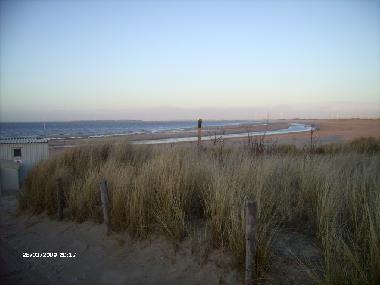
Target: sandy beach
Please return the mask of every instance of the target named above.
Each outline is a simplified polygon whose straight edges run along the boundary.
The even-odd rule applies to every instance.
[[[220,279],[229,284],[240,284],[236,270],[228,270],[231,260],[227,255],[217,251],[206,253],[208,257],[204,259],[205,250],[201,246],[202,238],[201,232],[198,241],[188,240],[181,244],[173,244],[159,236],[152,236],[149,240],[140,241],[132,240],[127,233],[112,234],[110,237],[105,234],[104,225],[87,222],[79,224],[68,221],[58,222],[44,215],[33,216],[16,214],[16,200],[14,196],[2,196],[0,204],[1,217],[0,224],[2,230],[0,238],[1,261],[0,284],[111,284],[152,284],[219,284]],[[44,252],[58,252],[58,257],[23,257],[23,253],[42,253]],[[59,257],[60,253],[72,253],[76,257]]]
[[[369,137],[380,138],[380,119],[343,119],[335,120],[323,119],[315,120],[311,119],[309,120],[294,120],[286,121],[313,125],[316,130],[313,135],[316,144],[320,144],[344,142],[363,137]],[[279,136],[273,136],[273,139],[276,139],[280,143],[303,145],[310,142],[310,133],[296,133],[292,134],[286,134]]]
[[[317,120],[315,119],[305,120],[294,119],[296,120],[273,120],[267,125],[263,124],[259,125],[242,125],[203,129],[202,136],[216,136],[232,134],[240,134],[250,132],[274,131],[278,130],[287,129],[293,123],[309,125],[316,129],[313,135],[314,143],[321,144],[347,141],[362,137],[380,137],[380,119],[351,119],[331,120],[323,119]],[[125,136],[120,136],[99,138],[71,139],[51,140],[49,143],[50,154],[54,155],[63,151],[68,148],[103,143],[115,143],[127,141],[134,142],[134,141],[157,140],[172,138],[185,138],[194,137],[198,134],[195,128],[194,130],[175,132],[162,132],[150,134],[137,134]],[[301,146],[310,142],[310,132],[295,133],[276,135],[266,135],[266,141],[274,142],[280,144],[293,144]],[[244,137],[242,138],[226,138],[227,143],[243,142],[248,139]],[[206,144],[213,142],[205,142]]]
[[[38,215],[18,214],[16,196],[1,196],[0,205],[0,284],[7,284],[242,284],[243,274],[237,270],[230,255],[223,251],[210,248],[206,241],[208,237],[201,231],[197,232],[192,239],[186,239],[179,243],[174,243],[162,236],[154,235],[146,240],[134,240],[125,232],[106,235],[105,226],[89,221],[79,224],[69,220],[59,221],[44,214]],[[306,270],[306,263],[312,262],[316,267],[321,261],[321,252],[315,240],[299,233],[286,231],[279,233],[275,242],[276,258],[272,261],[274,265],[261,284],[314,284]],[[23,253],[46,253],[57,252],[58,257],[23,257]],[[59,257],[59,253],[71,254],[76,257]],[[305,264],[299,263],[299,258],[303,260]]]

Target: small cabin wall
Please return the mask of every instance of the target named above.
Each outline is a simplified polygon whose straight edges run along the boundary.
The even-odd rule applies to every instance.
[[[0,144],[0,158],[1,162],[0,167],[0,185],[2,190],[10,190],[19,189],[26,177],[30,169],[41,160],[49,159],[49,149],[47,140],[43,142],[31,142],[21,143],[16,140],[11,144],[9,140]]]
[[[49,155],[48,144],[46,143],[28,143],[24,144],[0,144],[0,159],[16,161],[16,160],[20,161],[23,165],[28,166],[32,166],[42,160],[47,159]],[[21,156],[15,155],[14,153],[16,148],[21,150]]]
[[[9,191],[18,190],[20,187],[20,165],[17,163],[12,161],[6,160],[0,160],[0,187],[1,191]]]

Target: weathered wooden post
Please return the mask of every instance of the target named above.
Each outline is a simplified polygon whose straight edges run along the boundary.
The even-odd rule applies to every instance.
[[[202,127],[202,119],[198,119],[198,145],[202,144],[201,143],[201,135],[202,131],[201,133]]]
[[[245,236],[246,240],[245,275],[245,285],[251,285],[256,284],[256,266],[255,262],[256,254],[256,219],[257,203],[253,201],[247,201],[246,206],[245,212],[246,216],[246,229]]]
[[[310,152],[314,151],[313,150],[313,136],[314,130],[312,126],[311,125],[310,136]]]
[[[110,215],[109,206],[108,190],[107,181],[104,179],[102,179],[100,183],[101,201],[103,212],[104,222],[106,225],[107,230],[107,234],[108,236],[111,232],[111,227],[109,213]]]
[[[63,186],[63,182],[62,178],[58,178],[57,181],[57,203],[58,219],[61,220],[63,219],[64,198]]]

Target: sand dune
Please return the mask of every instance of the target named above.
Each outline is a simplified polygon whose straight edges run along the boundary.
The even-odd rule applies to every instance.
[[[221,251],[212,250],[205,245],[205,237],[201,231],[196,234],[197,239],[183,241],[179,244],[175,244],[160,236],[154,236],[147,240],[139,241],[133,240],[125,233],[119,233],[106,236],[104,225],[91,222],[86,222],[79,224],[68,221],[59,222],[44,215],[33,216],[16,214],[17,203],[14,196],[2,196],[0,203],[0,225],[1,229],[0,240],[0,284],[7,284],[242,284],[244,273],[236,271],[231,256]],[[265,277],[264,284],[295,284],[313,284],[304,265],[299,263],[298,258],[316,264],[321,263],[321,253],[315,241],[301,234],[294,232],[281,232],[274,244],[277,257],[272,261],[275,265]],[[24,252],[28,253],[43,252],[71,253],[76,254],[75,258],[22,258]]]

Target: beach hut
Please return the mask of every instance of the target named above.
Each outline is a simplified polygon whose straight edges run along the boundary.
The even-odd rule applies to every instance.
[[[28,172],[35,164],[44,159],[47,159],[49,154],[48,145],[48,140],[40,138],[2,138],[0,141],[0,182],[1,190],[16,190],[20,188]]]

